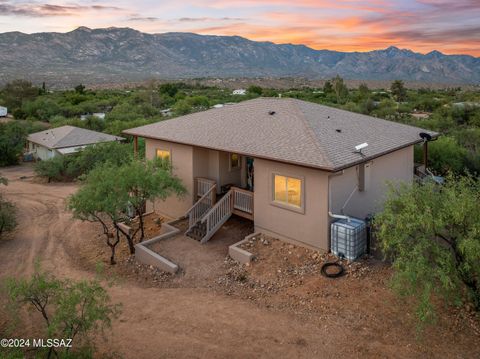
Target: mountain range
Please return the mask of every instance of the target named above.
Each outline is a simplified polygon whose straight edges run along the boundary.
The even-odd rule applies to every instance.
[[[386,49],[366,52],[344,52],[325,50],[316,50],[303,45],[279,44],[252,41],[238,36],[217,36],[180,33],[147,34],[130,28],[92,29],[82,27],[66,33],[51,32],[28,34],[17,32],[0,33],[0,84],[16,78],[24,78],[36,82],[45,81],[67,85],[79,83],[94,84],[105,82],[121,83],[156,79],[247,77],[304,77],[312,79],[328,78],[338,74],[346,79],[359,80],[403,80],[429,83],[480,84],[480,58],[467,55],[446,55],[436,51],[425,54],[416,53],[407,49],[399,49],[393,46]]]

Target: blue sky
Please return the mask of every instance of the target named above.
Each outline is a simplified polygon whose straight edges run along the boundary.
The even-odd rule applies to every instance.
[[[352,0],[204,0],[145,0],[129,1],[95,0],[73,1],[54,0],[50,1],[0,0],[0,32],[12,31],[33,32],[51,31],[66,32],[81,26],[94,28],[115,26],[120,27],[129,27],[152,33],[176,31],[187,31],[203,34],[226,35],[239,35],[254,40],[304,44],[319,49],[329,49],[345,51],[364,51],[383,48],[393,45],[425,53],[435,49],[447,53],[462,53],[480,56],[480,0],[408,0],[400,1],[368,0],[364,1]]]

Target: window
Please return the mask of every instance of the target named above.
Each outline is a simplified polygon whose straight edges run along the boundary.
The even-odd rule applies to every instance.
[[[239,169],[241,165],[240,158],[240,156],[239,155],[234,153],[230,153],[230,170]]]
[[[163,160],[170,160],[171,157],[170,152],[169,150],[157,149],[156,150],[156,156],[157,158],[161,158]]]
[[[274,202],[284,205],[295,207],[301,209],[303,205],[302,201],[303,191],[303,183],[302,179],[275,174],[274,175],[274,185],[273,198]]]

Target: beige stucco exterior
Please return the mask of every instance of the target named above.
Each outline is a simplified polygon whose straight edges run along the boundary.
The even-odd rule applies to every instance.
[[[255,171],[254,219],[256,232],[263,232],[287,241],[298,242],[310,247],[326,250],[328,249],[328,173],[323,171],[294,165],[259,159],[255,159],[254,165]],[[303,199],[304,203],[303,209],[297,210],[279,206],[273,200],[273,177],[274,173],[299,178],[304,181]]]
[[[380,209],[385,193],[387,181],[413,181],[413,145],[372,160],[367,163],[365,173],[365,188],[362,192],[358,190],[360,166],[355,166],[336,173],[258,158],[254,158],[254,215],[255,231],[269,234],[277,238],[322,250],[329,251],[329,228],[331,220],[328,214],[329,208],[334,213],[339,213],[345,202],[351,196],[343,212],[347,215],[361,218]],[[146,155],[148,159],[154,158],[157,149],[170,150],[174,174],[182,180],[188,192],[183,198],[170,197],[164,202],[151,203],[146,210],[154,210],[173,218],[182,217],[195,201],[195,178],[200,177],[208,178],[216,181],[218,190],[225,184],[232,184],[244,188],[246,179],[246,158],[242,157],[241,168],[233,169],[229,168],[229,153],[170,142],[150,139],[146,139]],[[273,202],[273,174],[300,178],[303,182],[303,196],[301,208],[293,208]]]
[[[147,206],[147,211],[155,210],[159,213],[175,218],[183,216],[193,204],[195,200],[195,178],[201,177],[215,180],[217,184],[217,191],[219,194],[222,186],[228,184],[239,186],[244,184],[244,159],[242,158],[242,164],[241,168],[235,169],[229,169],[229,153],[165,141],[150,139],[146,139],[146,159],[153,159],[156,155],[156,149],[170,150],[173,169],[173,173],[181,179],[187,190],[187,194],[182,198],[170,197],[165,202],[158,201]]]
[[[366,186],[364,192],[357,189],[359,179],[358,177],[360,170],[359,166],[351,167],[337,174],[330,177],[330,194],[331,202],[330,207],[333,213],[339,213],[351,194],[351,197],[345,207],[343,212],[348,215],[363,219],[369,214],[372,214],[382,209],[382,205],[387,189],[386,182],[411,182],[413,178],[414,164],[413,145],[405,148],[377,158],[368,162],[365,176]]]
[[[194,175],[194,170],[193,161],[194,151],[192,146],[184,145],[171,142],[148,139],[146,141],[146,158],[151,159],[155,158],[157,149],[170,150],[173,169],[173,173],[181,179],[187,191],[186,195],[182,198],[178,198],[174,196],[169,197],[164,201],[157,201],[147,206],[147,212],[152,210],[172,218],[177,218],[183,216],[193,203]]]

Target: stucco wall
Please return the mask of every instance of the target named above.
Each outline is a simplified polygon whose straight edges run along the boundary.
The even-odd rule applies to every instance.
[[[386,181],[397,182],[401,181],[410,182],[413,180],[413,145],[403,149],[375,159],[369,162],[370,167],[369,182],[365,191],[360,191],[356,190],[345,207],[344,214],[364,219],[368,214],[381,210],[386,190]],[[346,200],[358,184],[358,176],[359,166],[355,166],[345,170],[342,175],[334,176],[330,177],[331,205],[332,212],[339,213]]]
[[[173,168],[173,173],[181,179],[188,193],[180,199],[175,196],[171,196],[165,201],[155,201],[155,203],[147,205],[147,211],[153,210],[157,212],[168,216],[172,218],[177,218],[184,215],[191,206],[193,202],[193,188],[194,184],[193,167],[193,147],[185,145],[164,141],[150,139],[146,139],[146,158],[151,159],[155,158],[157,148],[170,151]]]
[[[255,184],[254,211],[255,231],[272,235],[278,238],[293,242],[299,242],[307,246],[324,250],[329,250],[328,239],[328,173],[314,169],[265,160],[256,158],[254,163],[255,169]],[[273,195],[273,172],[282,175],[304,178],[304,214],[299,212],[279,207],[272,203]]]

